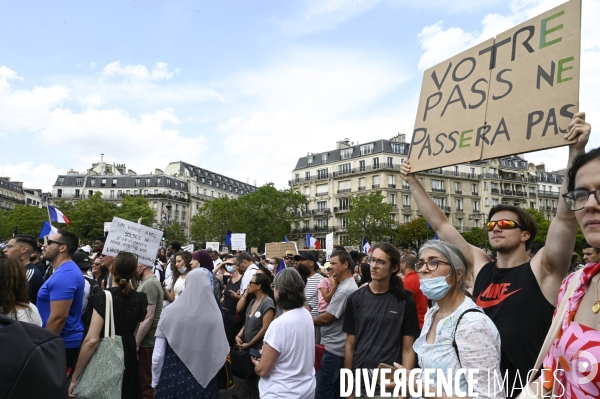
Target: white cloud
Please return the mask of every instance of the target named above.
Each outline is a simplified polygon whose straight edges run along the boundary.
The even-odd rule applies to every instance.
[[[293,18],[281,21],[281,27],[285,33],[295,36],[301,36],[321,31],[333,30],[337,28],[346,21],[371,10],[380,4],[381,0],[305,0],[303,8],[301,12]]]
[[[150,71],[145,65],[129,65],[121,66],[120,61],[113,61],[104,67],[101,73],[102,75],[112,77],[123,77],[135,80],[168,80],[172,78],[174,73],[178,73],[178,68],[173,72],[169,72],[167,63],[161,62],[157,62]]]

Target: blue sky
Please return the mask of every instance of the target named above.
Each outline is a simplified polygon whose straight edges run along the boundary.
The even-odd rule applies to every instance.
[[[562,2],[553,0],[472,1],[342,0],[298,1],[108,1],[100,2],[52,1],[0,2],[0,35],[4,38],[0,63],[0,137],[2,141],[0,174],[24,182],[26,187],[50,189],[57,175],[72,168],[83,172],[104,153],[108,162],[124,163],[139,174],[165,168],[170,161],[183,160],[257,185],[273,182],[280,188],[285,187],[299,156],[331,149],[340,138],[363,142],[412,132],[423,70]],[[583,0],[581,110],[587,110],[592,125],[600,97],[595,92],[600,83],[595,67],[600,60],[599,35],[592,31],[600,16],[600,0]],[[566,148],[528,155],[528,160],[546,163],[551,170],[564,167]],[[600,140],[593,138],[591,145],[597,146]]]

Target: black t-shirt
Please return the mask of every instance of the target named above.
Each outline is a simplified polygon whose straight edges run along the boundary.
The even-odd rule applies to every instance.
[[[33,265],[38,268],[38,270],[41,272],[42,278],[45,274],[47,269],[47,265],[43,262],[40,261],[34,264]]]
[[[228,281],[224,290],[222,308],[229,310],[236,310],[236,307],[239,300],[234,299],[229,291],[232,291],[236,293],[240,290],[240,287],[242,278],[241,276],[235,284],[231,279]]]
[[[348,334],[355,335],[356,343],[353,356],[353,369],[364,368],[373,369],[378,368],[380,363],[392,364],[400,360],[402,351],[402,340],[404,336],[414,337],[419,331],[418,317],[415,300],[411,297],[400,300],[389,292],[382,294],[374,294],[368,286],[352,293],[347,300],[343,326],[342,331]]]
[[[476,303],[495,324],[499,332],[501,340],[501,366],[502,376],[507,370],[509,379],[507,397],[516,397],[520,392],[516,388],[512,396],[510,391],[516,378],[515,388],[527,383],[527,374],[534,366],[542,345],[550,327],[555,306],[545,298],[531,268],[530,262],[511,268],[502,269],[496,267],[495,261],[485,265],[478,274],[474,286],[473,295],[476,299]],[[520,380],[516,375],[518,369]]]
[[[26,267],[26,275],[29,285],[29,292],[30,302],[36,305],[37,301],[37,295],[39,290],[43,284],[44,280],[43,281],[43,276],[39,269],[30,263]]]

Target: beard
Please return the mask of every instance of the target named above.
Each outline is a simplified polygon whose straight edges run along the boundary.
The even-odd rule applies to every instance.
[[[310,268],[304,264],[300,263],[298,263],[297,268],[298,272],[303,276],[308,277],[311,273]]]

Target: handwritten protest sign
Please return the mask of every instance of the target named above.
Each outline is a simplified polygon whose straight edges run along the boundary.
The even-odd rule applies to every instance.
[[[334,241],[334,234],[332,233],[330,233],[326,235],[326,254],[327,260],[329,260],[333,251]]]
[[[265,246],[265,255],[267,258],[276,257],[281,258],[285,257],[287,251],[292,251],[295,255],[298,254],[298,251],[296,242],[281,242],[277,243],[267,243]]]
[[[103,251],[103,255],[115,256],[121,252],[130,252],[138,255],[138,263],[153,267],[159,245],[160,246],[163,233],[162,231],[151,228],[116,217],[114,217],[110,227]]]
[[[234,250],[240,250],[245,251],[247,247],[246,246],[246,234],[244,233],[233,233],[231,236],[231,249]]]
[[[579,107],[579,87],[581,20],[581,0],[572,0],[527,21],[497,36],[425,71],[409,156],[412,171],[420,171],[449,165],[550,148],[571,144],[563,138],[568,124]]]
[[[219,243],[220,242],[206,242],[206,246],[205,247],[206,249],[210,248],[214,251],[219,251],[220,246]]]

